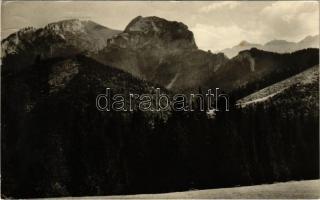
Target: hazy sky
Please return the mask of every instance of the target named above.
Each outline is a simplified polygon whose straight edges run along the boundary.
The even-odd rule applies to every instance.
[[[319,34],[319,3],[315,1],[313,2],[294,1],[276,2],[271,1],[247,2],[224,1],[220,2],[170,1],[136,2],[132,1],[128,2],[122,1],[97,1],[93,2],[83,1],[46,1],[21,1],[19,2],[3,2],[1,7],[2,37],[5,37],[21,28],[28,26],[41,27],[51,22],[72,18],[89,19],[108,27],[116,29],[123,30],[130,20],[139,15],[144,16],[156,16],[185,23],[194,34],[198,47],[205,50],[211,49],[213,51],[233,46],[244,40],[255,43],[264,43],[273,39],[284,39],[292,41],[297,41],[302,39],[306,36]]]

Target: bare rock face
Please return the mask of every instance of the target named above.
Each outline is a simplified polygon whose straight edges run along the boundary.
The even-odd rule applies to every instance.
[[[7,39],[3,40],[1,45],[2,47],[2,57],[6,57],[8,55],[13,54],[17,54],[20,48],[25,48],[24,41],[31,40],[33,40],[33,34],[35,33],[36,29],[32,27],[28,27],[23,29],[22,29],[14,34],[10,35]]]
[[[193,33],[189,31],[187,26],[182,23],[176,22],[168,21],[164,19],[156,17],[144,17],[138,16],[129,23],[125,29],[123,33],[117,35],[109,39],[109,47],[130,48],[136,50],[150,46],[167,50],[172,51],[176,50],[189,49],[197,49],[194,39]]]
[[[107,45],[107,40],[111,37],[120,32],[121,31],[113,30],[95,23],[89,20],[83,21],[76,19],[72,19],[50,24],[45,27],[45,33],[54,32],[65,40],[69,42],[73,46],[77,46],[85,51],[93,52],[97,52],[103,48]]]
[[[36,59],[44,59],[53,57],[66,56],[82,53],[86,53],[88,54],[96,52],[103,48],[107,45],[107,40],[114,35],[120,32],[120,31],[110,29],[90,21],[83,21],[76,19],[70,19],[49,24],[43,28],[36,29],[36,28],[29,27],[12,34],[2,41],[2,57],[4,65],[8,68],[13,68],[18,71],[23,68],[29,65],[32,65]]]
[[[197,49],[194,38],[193,33],[189,31],[187,26],[182,23],[169,21],[158,17],[144,17],[138,16],[130,22],[122,33],[118,34],[108,40],[108,48],[129,48],[132,50],[139,50],[149,48],[155,48],[158,50],[162,49],[167,51],[167,53],[171,52],[180,51],[186,49],[190,50]]]
[[[144,17],[138,16],[130,22],[122,33],[116,35],[109,39],[107,47],[102,51],[98,57],[107,64],[114,66],[129,72],[136,76],[144,79],[157,68],[157,66],[163,62],[168,55],[177,54],[182,54],[180,52],[197,50],[193,34],[183,23],[168,21],[164,19],[156,17]]]
[[[209,74],[207,73],[213,73],[228,59],[222,54],[214,54],[207,52],[198,49],[192,33],[185,24],[178,22],[170,21],[157,17],[144,17],[138,16],[130,22],[122,33],[116,35],[109,39],[107,47],[100,51],[96,59],[105,64],[119,68],[132,74],[137,77],[157,83],[169,89],[173,89],[198,88]]]
[[[255,61],[253,57],[251,56],[250,52],[246,51],[242,51],[244,52],[240,52],[234,59],[241,62],[246,61],[248,61],[250,67],[250,71],[253,72],[255,71]]]
[[[184,49],[197,49],[194,39],[193,32],[189,31],[187,26],[185,24],[173,21],[168,21],[164,19],[157,17],[144,17],[138,16],[130,22],[124,30],[124,34],[128,33],[131,37],[130,43],[134,45],[137,49],[147,45],[152,45],[151,41],[152,42],[157,42],[152,44],[156,45],[160,48],[164,48],[168,50],[174,50],[175,48],[179,48],[179,50]],[[144,37],[146,41],[141,42],[140,44],[139,39],[142,37]]]

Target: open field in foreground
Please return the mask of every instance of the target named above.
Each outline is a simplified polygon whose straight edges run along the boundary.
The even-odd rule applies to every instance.
[[[293,181],[282,183],[266,184],[262,185],[227,188],[213,189],[199,190],[195,190],[182,192],[178,192],[157,194],[145,194],[131,195],[111,196],[89,197],[81,197],[81,199],[232,199],[274,199],[320,199],[320,180],[308,180],[306,181]],[[66,199],[73,199],[71,196]]]

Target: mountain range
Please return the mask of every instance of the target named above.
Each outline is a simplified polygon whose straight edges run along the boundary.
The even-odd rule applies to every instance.
[[[252,48],[256,48],[267,51],[281,53],[288,53],[303,49],[310,48],[319,48],[319,35],[316,35],[312,36],[307,36],[303,39],[297,42],[291,42],[284,40],[273,40],[266,43],[264,45],[260,44],[251,43],[247,41],[242,41],[237,45],[231,48],[227,48],[217,52],[223,52],[227,57],[231,58],[235,56],[240,52],[244,50],[248,50]]]
[[[88,54],[96,52],[105,47],[109,38],[121,32],[120,31],[114,30],[108,28],[90,21],[83,21],[76,19],[69,20],[65,20],[49,24],[42,28],[37,29],[32,27],[28,27],[10,35],[8,37],[1,41],[2,57],[4,66],[10,66],[11,70],[19,71],[21,69],[29,65],[32,65],[36,59],[44,59],[62,56],[75,55],[81,53]],[[6,71],[8,67],[2,69]]]
[[[186,25],[179,22],[173,22],[157,17],[144,17],[138,16],[129,23],[124,31],[117,31],[97,24],[91,21],[67,20],[49,24],[41,29],[27,28],[11,35],[2,41],[3,61],[4,65],[3,70],[4,74],[8,70],[16,72],[23,68],[33,64],[35,60],[42,60],[48,58],[84,54],[101,63],[126,71],[140,79],[149,81],[175,91],[189,91],[197,88],[215,85],[226,90],[231,90],[249,83],[251,78],[259,79],[267,73],[272,73],[278,70],[278,65],[284,67],[283,59],[291,56],[287,54],[276,56],[280,58],[273,61],[267,59],[273,54],[258,49],[241,52],[231,60],[221,53],[215,54],[201,50],[196,46],[193,34]],[[318,37],[307,37],[295,45],[301,48],[311,46]],[[263,46],[269,49],[276,47],[286,48],[288,42],[282,41],[272,41]],[[316,62],[317,51],[316,50],[303,62]],[[237,47],[247,48],[260,45],[243,42]],[[293,56],[300,62],[299,54],[303,57],[303,53],[298,53]],[[236,63],[246,66],[236,67]],[[232,76],[235,82],[229,81]],[[295,67],[293,71],[300,72]],[[261,62],[256,59],[262,58]],[[303,68],[303,64],[299,66]]]

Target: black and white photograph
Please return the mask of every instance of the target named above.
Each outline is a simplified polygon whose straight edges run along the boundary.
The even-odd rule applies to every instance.
[[[12,1],[2,0],[1,8],[1,199],[220,199],[320,199],[319,154],[319,1],[80,1]]]

